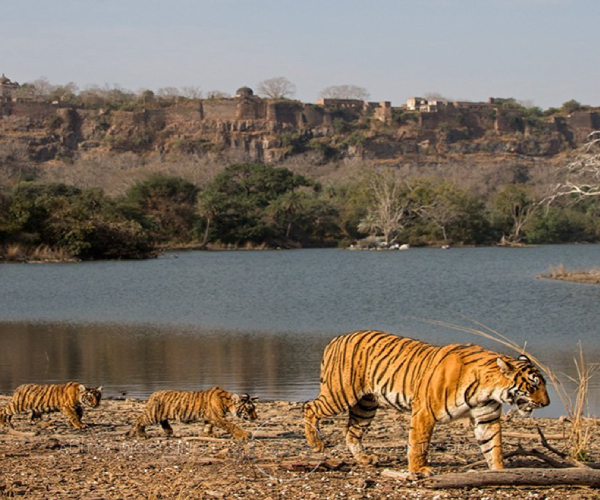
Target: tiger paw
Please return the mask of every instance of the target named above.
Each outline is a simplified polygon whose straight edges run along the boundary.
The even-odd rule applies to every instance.
[[[321,453],[324,452],[325,448],[325,443],[320,440],[316,441],[316,440],[313,442],[308,442],[309,446],[313,452],[317,453]]]
[[[361,455],[357,457],[356,458],[358,464],[363,465],[377,465],[378,461],[378,457],[375,455],[368,455],[364,454],[366,455]]]
[[[434,473],[432,468],[427,466],[424,466],[419,468],[415,470],[411,470],[408,477],[409,480],[417,480],[425,478],[433,475]]]

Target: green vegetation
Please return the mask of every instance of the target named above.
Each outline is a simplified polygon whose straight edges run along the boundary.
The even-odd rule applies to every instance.
[[[36,258],[78,259],[143,258],[155,255],[158,249],[183,246],[218,248],[347,246],[361,240],[374,247],[399,244],[440,245],[593,242],[600,241],[600,198],[583,177],[575,189],[571,184],[575,170],[570,169],[551,206],[542,203],[538,190],[549,189],[549,179],[540,175],[541,164],[520,159],[548,157],[550,166],[558,153],[577,146],[579,139],[563,115],[591,108],[571,99],[560,108],[544,111],[511,98],[494,100],[493,107],[440,107],[440,113],[422,113],[398,107],[383,115],[358,102],[320,107],[289,101],[278,104],[284,122],[242,121],[233,127],[200,115],[202,94],[198,88],[129,91],[116,87],[91,87],[80,91],[72,84],[57,87],[42,79],[22,85],[14,92],[29,118],[25,122],[17,112],[2,131],[0,150],[0,260]],[[276,100],[289,98],[293,89],[287,80],[281,77],[265,81],[262,93]],[[363,89],[345,86],[327,89],[333,95],[359,99]],[[239,163],[259,156],[293,169],[253,163]],[[205,96],[217,100],[227,96],[215,90]],[[420,167],[434,177],[422,179]],[[304,107],[307,116],[291,114]],[[382,165],[393,165],[389,172],[382,172]],[[476,158],[472,165],[465,159],[469,154]],[[573,122],[588,123],[584,115]],[[323,186],[308,175],[328,184]]]
[[[261,164],[231,164],[202,189],[179,177],[155,175],[135,184],[123,196],[110,198],[98,189],[81,189],[63,184],[44,184],[24,182],[0,193],[0,257],[14,261],[19,254],[29,258],[57,255],[61,258],[90,259],[145,258],[155,255],[157,248],[186,245],[217,248],[268,247],[309,247],[343,245],[363,239],[376,244],[408,243],[412,245],[473,244],[494,244],[501,240],[512,243],[600,242],[600,200],[595,196],[576,202],[570,199],[548,207],[542,206],[524,185],[507,185],[491,200],[479,199],[449,182],[436,179],[415,179],[410,184],[395,176],[392,171],[363,173],[325,189],[311,179],[284,169]]]

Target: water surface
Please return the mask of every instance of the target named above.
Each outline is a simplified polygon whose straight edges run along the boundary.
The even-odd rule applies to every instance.
[[[514,339],[556,370],[574,375],[573,357],[579,340],[583,343],[588,361],[599,361],[600,286],[536,279],[536,275],[560,263],[570,268],[598,266],[600,247],[571,245],[512,249],[500,248],[422,249],[394,252],[356,252],[331,249],[319,250],[235,252],[180,252],[145,261],[44,264],[14,264],[0,266],[0,393],[10,393],[18,383],[74,380],[104,385],[107,396],[145,397],[158,388],[194,389],[220,385],[232,391],[249,392],[265,399],[307,400],[315,397],[318,391],[318,369],[323,347],[335,335],[363,328],[380,329],[436,343],[476,342],[508,354],[507,348],[469,334],[418,320],[422,317],[469,326],[469,317]],[[589,396],[595,414],[600,407],[597,379]],[[541,413],[554,415],[565,413],[556,398],[551,408]]]

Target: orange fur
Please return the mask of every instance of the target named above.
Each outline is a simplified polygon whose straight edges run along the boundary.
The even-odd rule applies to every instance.
[[[379,331],[359,331],[334,338],[326,348],[322,359],[320,393],[317,399],[304,405],[305,432],[308,443],[316,451],[323,451],[324,444],[318,433],[318,420],[349,410],[349,419],[345,434],[347,445],[357,461],[361,463],[375,463],[376,457],[365,454],[362,444],[362,437],[381,403],[387,403],[398,410],[412,412],[408,452],[408,464],[410,472],[428,475],[431,471],[427,464],[427,453],[434,426],[465,416],[471,417],[477,440],[490,468],[498,469],[503,467],[500,420],[503,403],[516,404],[522,413],[530,413],[532,409],[548,405],[549,401],[544,379],[540,373],[526,357],[514,359],[471,344],[456,344],[441,347]]]
[[[0,410],[0,425],[7,425],[12,428],[11,419],[13,415],[30,410],[32,420],[40,419],[43,413],[60,411],[66,415],[73,426],[77,428],[83,428],[87,426],[81,421],[83,414],[83,405],[95,408],[100,404],[102,387],[90,388],[76,382],[71,382],[64,384],[52,384],[48,385],[34,384],[25,384],[18,387],[14,392],[11,400],[8,405]]]
[[[237,439],[241,440],[248,439],[249,434],[240,427],[226,420],[226,414],[230,413],[239,417],[253,420],[257,418],[254,402],[248,395],[237,396],[217,387],[197,392],[169,390],[157,391],[151,395],[146,405],[145,413],[138,418],[129,434],[147,438],[145,431],[146,425],[160,423],[166,435],[172,435],[173,431],[168,421],[176,419],[184,423],[189,423],[201,420],[206,422],[205,430],[208,434],[212,434],[212,427],[217,426],[225,429]]]

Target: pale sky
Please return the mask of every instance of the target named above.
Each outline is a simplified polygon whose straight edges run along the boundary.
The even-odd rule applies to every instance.
[[[584,104],[600,106],[600,0],[254,0],[0,0],[0,73],[21,84],[44,77],[54,84],[76,83],[81,90],[90,85],[116,85],[132,91],[170,87],[198,86],[203,92],[215,90],[232,93],[244,84],[254,88],[263,80],[283,75],[297,87],[296,98],[304,102],[315,102],[323,88],[334,85],[355,85],[367,88],[373,101],[392,101],[393,107],[403,104],[408,97],[436,93],[452,99],[482,101],[490,97],[512,97],[546,109],[574,99]]]

